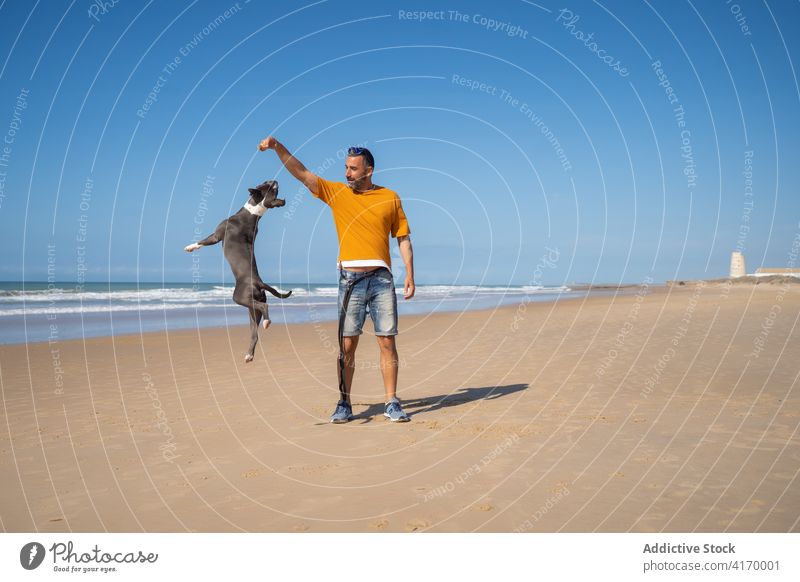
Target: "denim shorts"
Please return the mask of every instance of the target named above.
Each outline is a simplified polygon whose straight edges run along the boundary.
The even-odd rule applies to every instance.
[[[397,302],[393,277],[391,271],[383,266],[374,271],[370,272],[366,278],[358,282],[353,288],[350,298],[344,324],[343,336],[348,337],[361,335],[367,311],[369,311],[374,327],[376,336],[394,336],[398,334]],[[348,283],[366,274],[362,272],[357,272],[340,269],[339,274],[338,301],[338,312],[341,317],[343,301]]]

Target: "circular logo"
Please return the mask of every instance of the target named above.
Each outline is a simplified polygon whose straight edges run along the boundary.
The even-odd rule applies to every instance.
[[[27,570],[32,570],[36,568],[41,564],[45,557],[45,549],[43,545],[37,542],[30,542],[23,546],[20,552],[20,562],[23,568]]]

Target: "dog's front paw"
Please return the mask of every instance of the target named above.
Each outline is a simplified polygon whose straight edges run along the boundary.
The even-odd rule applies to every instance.
[[[254,356],[250,354],[246,354],[245,357],[245,363],[249,363],[254,360]]]
[[[187,246],[183,249],[187,252],[192,252],[201,247],[197,243],[193,243]]]
[[[266,330],[271,324],[271,320],[267,319],[264,319],[262,323],[264,329]]]

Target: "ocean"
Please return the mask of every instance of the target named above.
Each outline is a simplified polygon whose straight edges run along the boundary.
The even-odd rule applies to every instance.
[[[220,284],[160,283],[84,283],[0,282],[0,344],[24,343],[209,327],[249,325],[249,318],[246,309],[232,302],[233,287]],[[487,286],[419,285],[413,299],[404,301],[402,288],[397,289],[399,315],[486,309],[532,301],[552,301],[558,298],[572,298],[586,295],[586,290],[574,291],[566,287],[520,286]],[[337,286],[332,284],[283,284],[280,291],[292,290],[292,297],[282,300],[268,295],[271,321],[277,324],[335,321],[337,317]]]

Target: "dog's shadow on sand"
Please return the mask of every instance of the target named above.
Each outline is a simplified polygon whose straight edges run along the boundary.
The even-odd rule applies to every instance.
[[[404,410],[412,420],[419,415],[424,415],[439,410],[462,405],[481,400],[494,400],[527,389],[529,384],[510,384],[512,385],[468,388],[459,388],[451,393],[420,398],[403,399],[401,402]],[[384,403],[372,404],[365,410],[353,415],[353,421],[362,424],[369,423],[376,419],[384,420]]]

